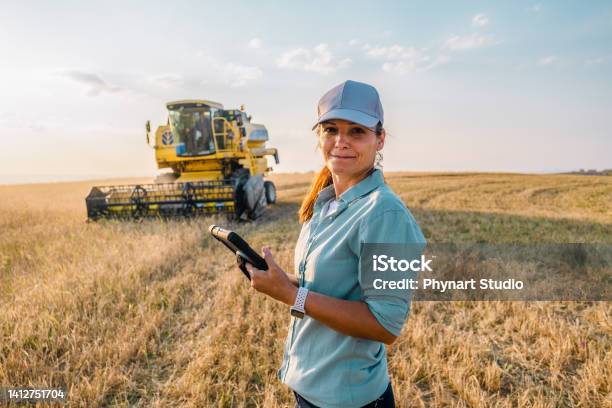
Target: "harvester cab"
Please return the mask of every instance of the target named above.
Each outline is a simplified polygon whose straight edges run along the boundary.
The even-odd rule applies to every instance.
[[[268,131],[263,125],[251,123],[251,117],[242,109],[225,110],[220,103],[202,100],[181,100],[167,103],[168,117],[167,124],[157,127],[154,139],[155,156],[158,168],[172,170],[159,176],[153,184],[93,187],[86,200],[89,220],[106,217],[129,218],[139,218],[147,216],[157,216],[166,217],[224,213],[235,219],[245,218],[256,219],[262,215],[267,205],[276,202],[276,192],[274,184],[263,179],[272,169],[268,164],[267,156],[273,156],[277,165],[279,161],[277,149],[265,147],[268,140]],[[150,142],[150,122],[146,121],[147,143]]]

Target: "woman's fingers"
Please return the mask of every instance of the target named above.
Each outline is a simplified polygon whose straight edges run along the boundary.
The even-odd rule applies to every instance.
[[[245,266],[249,274],[251,279],[250,282],[252,288],[259,291],[260,281],[261,277],[260,274],[265,273],[254,267],[248,263],[247,262]]]
[[[268,247],[263,247],[262,250],[263,255],[266,262],[270,268],[278,268],[278,266],[276,263],[270,250]]]
[[[251,278],[252,283],[253,281],[253,280],[256,276],[259,273],[263,273],[263,271],[261,271],[250,264],[246,262],[245,266]]]
[[[263,247],[262,252],[269,267],[266,271],[258,269],[250,264],[246,264],[247,271],[251,277],[251,287],[257,291],[264,293],[277,300],[287,303],[286,299],[290,297],[294,298],[294,295],[288,295],[288,291],[295,290],[294,286],[289,279],[286,273],[278,266],[274,260],[271,252],[268,247]]]
[[[264,246],[263,248],[262,246],[262,254],[264,258],[267,262],[268,260],[268,259],[272,258],[270,250],[268,247]]]
[[[252,280],[253,280],[253,278],[257,279],[261,279],[265,277],[268,273],[268,271],[266,270],[261,270],[253,266],[250,263],[246,263],[245,266],[250,275]]]
[[[250,264],[249,263],[245,263],[245,267],[251,278],[251,282],[252,281],[253,275],[252,268]]]

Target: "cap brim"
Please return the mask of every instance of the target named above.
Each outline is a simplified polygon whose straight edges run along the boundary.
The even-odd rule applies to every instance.
[[[322,115],[312,129],[313,131],[317,126],[317,125],[325,121],[336,119],[346,120],[369,128],[374,128],[380,120],[377,118],[356,110],[346,109],[334,109]]]

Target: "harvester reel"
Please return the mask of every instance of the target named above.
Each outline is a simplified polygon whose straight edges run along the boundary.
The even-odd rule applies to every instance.
[[[148,214],[148,205],[146,202],[147,191],[141,185],[136,185],[130,196],[130,200],[134,206],[133,211],[132,209],[132,214],[134,218],[140,218]]]
[[[186,216],[191,216],[195,215],[196,211],[196,188],[189,181],[183,185],[183,200],[184,198],[183,214]]]

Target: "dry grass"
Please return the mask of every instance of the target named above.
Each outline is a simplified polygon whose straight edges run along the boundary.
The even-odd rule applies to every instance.
[[[93,183],[83,182],[0,187],[0,385],[25,386],[68,386],[70,406],[290,406],[293,402],[289,391],[276,378],[289,319],[285,307],[251,291],[228,253],[207,236],[206,227],[219,219],[165,222],[159,221],[85,223],[84,197]],[[417,302],[399,340],[389,348],[390,366],[398,406],[517,407],[612,406],[611,308],[608,302]],[[430,242],[612,242],[612,178],[591,176],[494,174],[427,174],[391,173],[386,179],[412,210]],[[231,225],[257,246],[269,244],[282,266],[290,270],[293,260],[293,246],[300,228],[294,215],[312,174],[274,175],[279,191],[279,202],[263,219],[251,224]]]

